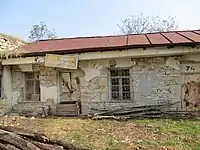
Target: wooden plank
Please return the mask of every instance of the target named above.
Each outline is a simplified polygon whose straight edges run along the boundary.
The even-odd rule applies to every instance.
[[[57,107],[57,115],[60,116],[77,116],[78,114],[78,109],[79,111],[78,107],[78,103],[74,103],[76,104],[58,104]]]

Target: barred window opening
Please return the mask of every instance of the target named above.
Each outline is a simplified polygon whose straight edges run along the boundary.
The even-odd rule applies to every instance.
[[[131,99],[130,92],[130,76],[129,69],[122,69],[120,70],[111,70],[111,96],[112,100],[129,100]]]

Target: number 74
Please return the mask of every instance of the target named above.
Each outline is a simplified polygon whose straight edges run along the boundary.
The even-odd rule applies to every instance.
[[[195,71],[195,67],[193,66],[186,66],[186,71],[192,70],[190,71]]]

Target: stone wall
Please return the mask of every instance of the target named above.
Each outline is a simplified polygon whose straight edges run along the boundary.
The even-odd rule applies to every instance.
[[[167,63],[166,63],[168,58],[162,57],[157,58],[149,58],[137,59],[125,58],[113,60],[107,60],[85,61],[81,61],[79,65],[82,71],[82,74],[80,78],[81,88],[81,99],[83,111],[83,114],[92,113],[96,110],[111,109],[121,108],[129,106],[143,105],[150,104],[160,104],[173,102],[180,101],[181,94],[181,77],[180,70],[173,64],[169,67]],[[129,101],[113,101],[110,99],[109,78],[109,70],[113,63],[115,68],[130,68],[131,74],[131,91],[132,99]],[[175,107],[179,109],[179,105]]]
[[[154,58],[143,58],[133,59],[129,58],[113,59],[96,60],[88,61],[80,61],[78,70],[67,70],[52,68],[46,68],[43,66],[33,66],[33,71],[40,71],[40,77],[41,103],[43,106],[47,104],[53,106],[61,101],[74,100],[81,100],[82,108],[82,113],[85,114],[92,113],[98,110],[110,109],[123,108],[130,106],[134,106],[150,104],[160,104],[181,101],[181,71],[179,67],[180,64],[177,64],[181,58],[179,57],[156,57]],[[110,77],[109,75],[111,67],[120,68],[130,68],[131,93],[132,97],[130,101],[112,101],[110,97]],[[12,69],[12,93],[18,94],[20,98],[16,101],[24,101],[24,79],[22,71],[18,70],[20,68],[15,66],[15,69]],[[69,88],[62,83],[61,76],[63,81],[68,83]],[[174,108],[178,109],[181,105],[176,105]],[[18,96],[14,96],[15,98]]]
[[[166,65],[166,62],[168,58],[162,57],[164,58],[147,58],[136,60],[137,64],[136,66],[132,67],[133,88],[134,92],[134,100],[136,105],[155,104],[173,103],[174,102],[180,101],[181,95],[181,77],[180,70],[176,70],[174,65],[170,67]]]
[[[12,105],[17,104],[19,102],[24,101],[25,97],[24,91],[25,85],[24,81],[24,77],[23,73],[19,70],[18,69],[18,68],[13,67],[12,70],[12,74],[11,72],[12,78],[12,92],[11,96],[12,94],[11,100],[12,98],[11,102],[12,100]]]
[[[58,103],[58,83],[57,76],[58,74],[55,68],[50,68],[42,66],[40,68],[40,88],[41,98],[41,102],[45,102],[45,103],[47,102],[51,104],[55,104]]]
[[[188,55],[184,56],[184,58],[181,63],[182,63],[181,68],[181,72],[183,72],[182,79],[183,86],[182,90],[183,106],[186,110],[199,110],[200,108],[200,54],[195,54],[197,55]]]

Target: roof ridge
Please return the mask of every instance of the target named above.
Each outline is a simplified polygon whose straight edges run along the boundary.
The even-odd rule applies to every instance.
[[[67,37],[52,39],[48,39],[38,40],[34,42],[43,41],[49,41],[60,40],[75,39],[80,39],[95,38],[101,38],[116,37],[120,37],[130,35],[141,35],[156,34],[166,33],[181,32],[189,32],[200,31],[200,29],[196,30],[175,30],[171,31],[155,32],[144,33],[136,34],[126,34],[112,35],[92,36],[85,36],[71,37]]]
[[[82,39],[86,38],[84,39],[91,38],[105,38],[112,37],[110,38],[115,37],[117,37],[128,36],[124,34],[125,35],[122,34],[120,35],[112,35],[98,36],[86,36],[80,37],[82,36],[78,37],[67,37],[69,38],[66,37],[53,39],[48,39],[38,40],[34,42],[43,41],[50,41],[53,40],[52,41],[56,40],[60,40],[73,39]]]
[[[150,33],[136,34],[120,35],[104,36],[82,37],[67,38],[47,40],[38,41],[29,43],[24,46],[24,49],[28,51],[28,53],[55,53],[59,52],[66,53],[70,53],[96,51],[106,51],[116,49],[121,50],[119,49],[138,48],[154,47],[159,46],[179,46],[200,45],[200,34],[196,34],[197,36],[191,35],[190,37],[193,41],[194,42],[188,41],[188,37],[184,37],[177,33],[181,32],[182,33],[187,32],[192,33],[196,32],[200,33],[200,30],[181,30],[183,31],[178,31],[158,32]],[[152,34],[158,34],[155,36],[148,36]],[[165,35],[165,33],[170,33],[170,35]],[[141,36],[131,36],[133,35],[143,35]],[[170,42],[166,43],[165,40],[166,40]],[[46,41],[47,42],[42,42],[42,41]]]

